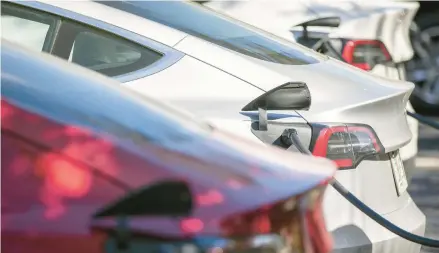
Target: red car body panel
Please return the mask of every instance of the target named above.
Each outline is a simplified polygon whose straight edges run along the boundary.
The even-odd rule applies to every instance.
[[[34,252],[51,253],[105,252],[102,247],[107,235],[92,232],[92,228],[112,229],[116,226],[113,219],[93,220],[92,215],[99,209],[123,197],[131,190],[165,179],[185,179],[194,194],[196,205],[192,217],[178,218],[140,217],[129,224],[132,230],[148,235],[176,238],[186,237],[191,231],[199,235],[206,234],[224,236],[230,234],[229,223],[232,218],[248,216],[250,211],[252,220],[240,227],[250,228],[242,233],[256,233],[263,222],[254,228],[255,221],[267,206],[275,206],[293,197],[302,196],[322,184],[317,190],[320,196],[325,188],[325,181],[334,174],[335,166],[321,159],[317,166],[310,161],[310,171],[295,169],[293,165],[278,164],[239,149],[239,145],[251,147],[249,143],[243,144],[226,134],[214,131],[202,135],[190,130],[186,140],[169,140],[174,146],[150,140],[138,131],[134,141],[116,131],[107,131],[87,125],[65,123],[61,118],[70,113],[67,107],[80,108],[80,104],[68,104],[68,96],[74,96],[74,89],[87,89],[88,85],[99,89],[111,98],[118,98],[119,105],[134,103],[120,90],[121,94],[116,94],[114,90],[107,91],[104,85],[95,85],[105,79],[90,79],[89,83],[84,83],[87,76],[81,72],[66,70],[61,61],[53,63],[18,50],[7,50],[7,46],[2,46],[2,104],[1,119],[2,169],[1,173],[2,193],[2,251],[9,253]],[[44,87],[44,82],[39,82],[39,76],[50,77],[52,81],[69,87],[70,92],[63,93],[66,97],[65,102],[56,103],[51,100],[50,88]],[[38,68],[39,75],[27,76],[21,69]],[[273,148],[260,146],[252,149],[267,152]],[[60,116],[46,112],[44,108],[61,112]],[[320,172],[314,168],[327,166],[331,169]],[[83,115],[95,120],[95,115],[86,111]],[[273,151],[279,157],[291,154],[285,152]],[[156,127],[167,119],[143,127]],[[270,232],[279,232],[279,227],[269,228]],[[142,116],[142,110],[124,113],[136,113]]]

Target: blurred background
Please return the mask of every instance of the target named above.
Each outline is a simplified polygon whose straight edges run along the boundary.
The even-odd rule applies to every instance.
[[[409,187],[409,191],[412,197],[427,217],[427,226],[426,235],[431,238],[439,238],[439,132],[427,126],[421,125],[419,128],[419,151],[417,161],[417,171],[415,172]],[[432,250],[428,250],[424,247],[423,252],[435,252]],[[439,118],[430,117],[439,121]]]

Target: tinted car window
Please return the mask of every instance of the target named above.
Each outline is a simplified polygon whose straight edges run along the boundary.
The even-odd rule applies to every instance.
[[[63,26],[63,33],[69,34],[70,40],[64,40],[62,46],[69,47],[69,61],[80,65],[95,71],[111,77],[126,74],[149,66],[161,58],[162,54],[151,49],[149,49],[117,36],[99,30],[74,23],[68,23]]]
[[[48,51],[53,32],[56,24],[56,19],[48,14],[22,9],[2,2],[1,11],[1,38],[5,39],[35,51]]]
[[[103,1],[99,3],[131,13],[176,29],[234,51],[249,56],[259,59],[276,63],[294,65],[315,63],[319,61],[317,57],[322,58],[318,54],[293,43],[284,42],[279,39],[273,39],[272,35],[265,34],[261,31],[240,24],[236,21],[216,13],[204,7],[194,3],[174,1]]]

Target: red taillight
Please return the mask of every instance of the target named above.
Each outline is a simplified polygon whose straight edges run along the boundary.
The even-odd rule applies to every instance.
[[[327,158],[333,160],[341,168],[353,168],[362,160],[368,156],[375,155],[383,151],[383,148],[378,139],[374,131],[369,126],[361,125],[348,125],[346,126],[324,127],[316,126],[312,129],[316,132],[316,136],[312,150],[313,155]]]
[[[266,206],[257,210],[243,214],[234,215],[228,218],[222,225],[227,238],[244,238],[250,235],[257,236],[276,235],[280,236],[282,248],[291,250],[288,252],[329,253],[332,249],[332,238],[329,232],[327,231],[322,208],[322,198],[327,182],[310,191],[283,201],[273,205]],[[269,252],[270,247],[262,251],[251,251],[254,252]],[[282,249],[270,251],[271,252],[282,252]],[[237,252],[235,251],[224,251],[227,252]]]
[[[342,56],[346,62],[352,65],[367,71],[373,68],[375,64],[381,63],[385,63],[391,61],[391,56],[386,47],[381,41],[377,40],[350,40],[345,43],[342,53]]]
[[[204,227],[204,223],[200,219],[194,218],[185,218],[187,219],[183,219],[180,223],[180,228],[184,233],[189,234],[194,234],[198,233],[202,231]]]

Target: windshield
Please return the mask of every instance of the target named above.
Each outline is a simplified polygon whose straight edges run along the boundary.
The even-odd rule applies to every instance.
[[[173,28],[202,39],[242,54],[262,60],[281,64],[294,65],[299,65],[316,63],[325,58],[313,51],[297,44],[285,41],[272,35],[217,13],[205,7],[195,3],[175,1],[102,1],[100,3],[153,21]]]

